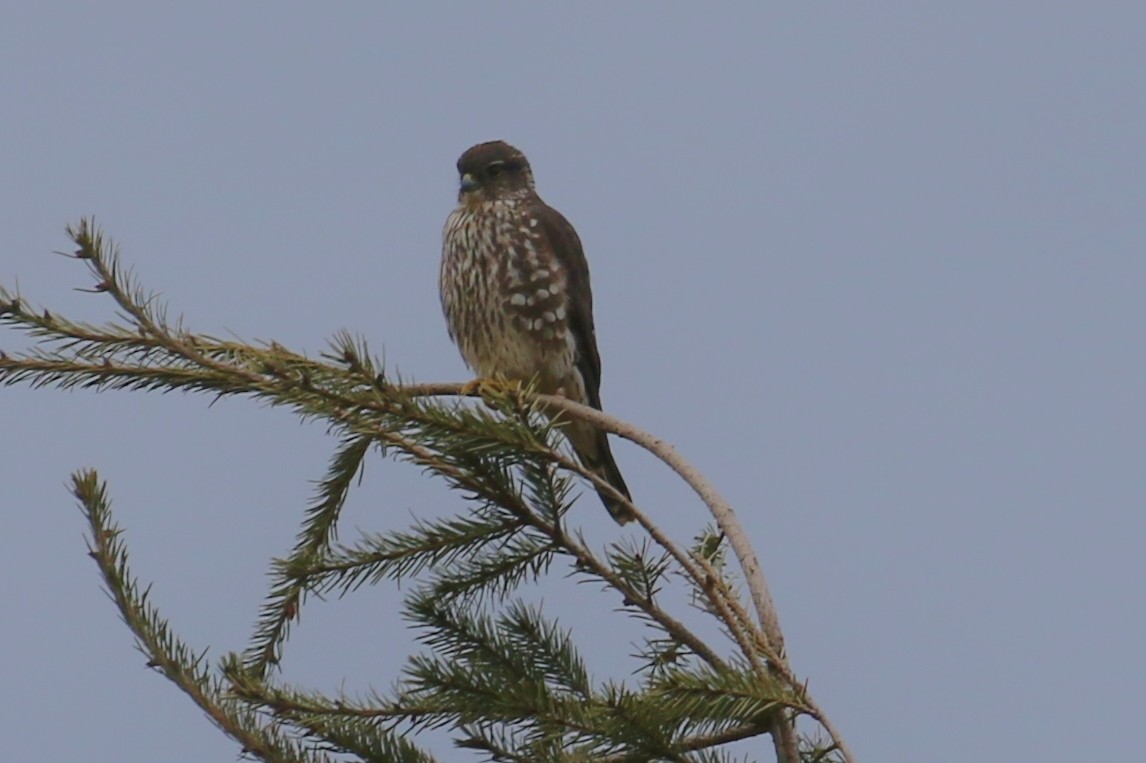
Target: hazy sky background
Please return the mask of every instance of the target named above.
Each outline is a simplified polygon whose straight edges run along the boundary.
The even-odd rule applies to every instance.
[[[1142,352],[1146,282],[1146,4],[1042,2],[950,3],[534,6],[530,4],[9,3],[0,25],[0,280],[60,314],[99,321],[113,316],[109,298],[72,291],[88,284],[82,265],[48,253],[67,246],[62,226],[94,213],[139,275],[198,331],[272,340],[316,354],[339,328],[363,334],[403,376],[425,381],[468,378],[440,317],[436,285],[441,225],[455,201],[455,158],[474,142],[503,137],[531,157],[541,195],[577,225],[592,267],[606,408],[672,441],[719,485],[747,524],[772,584],[795,666],[864,761],[1125,760],[1137,758],[1146,693],[1146,361]],[[244,644],[263,594],[267,559],[285,553],[333,443],[321,429],[247,400],[0,388],[0,736],[6,760],[229,761],[239,752],[177,690],[143,666],[84,552],[82,519],[64,485],[73,469],[95,466],[108,481],[136,571],[180,635],[215,658]],[[330,691],[388,687],[405,632],[389,592],[371,592],[308,610],[287,655],[287,678]],[[413,468],[372,459],[352,520],[376,528],[455,507],[457,499]],[[624,443],[615,452],[638,502],[685,540],[704,522],[700,507],[648,457]],[[606,623],[613,601],[587,594],[549,603],[582,640],[600,678],[630,649]],[[605,539],[614,531],[591,495],[573,511]],[[21,348],[24,337],[0,330],[0,348]]]

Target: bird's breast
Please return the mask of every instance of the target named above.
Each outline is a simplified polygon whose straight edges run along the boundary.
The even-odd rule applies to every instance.
[[[550,248],[536,218],[518,212],[515,204],[485,204],[475,209],[458,206],[445,225],[440,282],[441,299],[451,336],[469,366],[481,376],[501,376],[524,380],[538,376],[543,387],[559,388],[575,364],[575,344],[569,329],[569,307],[566,295],[567,275]]]

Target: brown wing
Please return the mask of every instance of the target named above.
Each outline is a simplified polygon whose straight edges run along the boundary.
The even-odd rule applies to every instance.
[[[581,242],[574,228],[561,214],[538,199],[533,213],[540,222],[543,231],[557,259],[564,267],[567,278],[568,315],[569,327],[574,337],[577,351],[576,364],[585,385],[589,405],[601,410],[599,393],[601,377],[601,364],[596,342],[592,310],[592,297],[588,265],[583,250]]]
[[[592,297],[588,266],[580,240],[573,227],[561,214],[538,199],[532,213],[539,221],[545,236],[557,260],[565,269],[567,280],[568,324],[576,345],[576,365],[585,387],[588,404],[601,411],[599,391],[600,385],[601,365],[596,342],[592,310]],[[631,495],[611,452],[606,431],[582,423],[572,424],[564,430],[581,462],[631,501]],[[598,488],[598,494],[612,517],[621,525],[635,518],[627,505],[617,500],[606,490]]]

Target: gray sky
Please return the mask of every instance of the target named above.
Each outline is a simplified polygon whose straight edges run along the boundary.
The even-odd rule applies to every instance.
[[[455,201],[455,158],[473,142],[503,137],[529,154],[542,196],[576,224],[592,266],[606,408],[678,444],[731,498],[755,541],[776,596],[795,667],[865,761],[1133,759],[1145,701],[1146,365],[1142,352],[1146,190],[1146,7],[1138,3],[995,2],[773,5],[693,9],[645,4],[580,9],[480,4],[378,9],[360,3],[11,3],[0,31],[0,280],[59,312],[99,321],[113,315],[108,299],[71,291],[87,284],[82,266],[47,253],[66,246],[62,225],[95,213],[141,278],[196,330],[274,340],[315,353],[338,328],[362,333],[402,375],[423,381],[467,378],[440,318],[436,287],[441,225]],[[144,668],[83,550],[83,522],[63,484],[72,470],[92,465],[108,480],[136,569],[177,631],[215,657],[244,643],[264,592],[266,560],[285,551],[332,444],[321,430],[246,400],[1,388],[0,732],[8,759],[229,760],[238,752],[173,687]],[[308,609],[288,654],[287,678],[329,690],[388,685],[401,629],[388,592]],[[384,527],[455,506],[455,498],[411,468],[373,460],[353,509],[359,527]],[[703,521],[700,507],[649,458],[624,443],[615,452],[637,501],[686,540]],[[601,678],[629,649],[597,626],[613,604],[588,596],[554,602],[565,624],[578,628]],[[590,495],[574,510],[604,538],[613,530]],[[24,338],[0,331],[0,347],[16,349]]]

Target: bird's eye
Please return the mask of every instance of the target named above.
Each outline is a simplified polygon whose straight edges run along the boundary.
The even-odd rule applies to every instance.
[[[505,171],[506,167],[505,162],[494,162],[489,165],[487,169],[487,173],[489,177],[494,178],[498,177]]]

